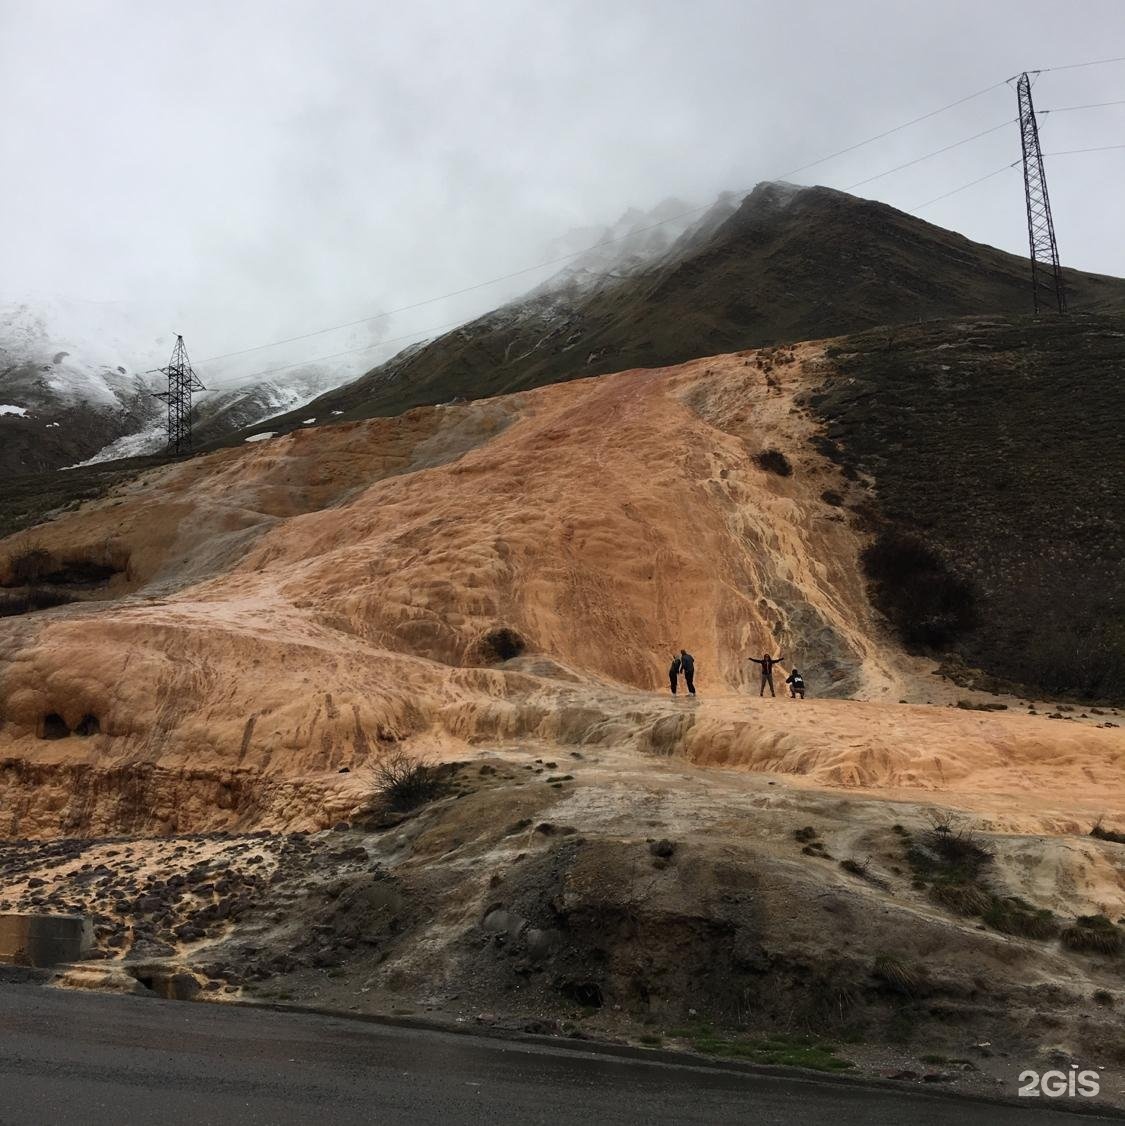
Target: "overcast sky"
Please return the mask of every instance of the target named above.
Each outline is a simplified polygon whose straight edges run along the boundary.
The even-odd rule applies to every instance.
[[[550,242],[571,228],[611,222],[630,205],[648,209],[669,195],[703,203],[721,190],[748,188],[1020,72],[1125,55],[1125,4],[1120,0],[840,0],[554,0],[553,4],[500,0],[219,0],[0,0],[0,297],[49,292],[90,300],[140,302],[176,320],[200,357],[314,329],[451,291],[537,262]],[[1125,276],[1125,149],[1049,159],[1048,174],[1061,253],[1066,264]],[[909,129],[791,178],[842,187],[1015,117],[1015,90],[1003,86]],[[1014,124],[855,191],[908,209],[1019,158]],[[1013,252],[1026,253],[1021,179],[1015,168],[922,211],[925,218]],[[1044,72],[1033,90],[1040,109],[1125,99],[1125,63]],[[1125,143],[1125,105],[1045,116],[1041,132],[1046,152]],[[540,280],[547,271],[377,323],[384,335],[429,329],[489,308]],[[366,342],[361,328],[255,354],[262,366]]]

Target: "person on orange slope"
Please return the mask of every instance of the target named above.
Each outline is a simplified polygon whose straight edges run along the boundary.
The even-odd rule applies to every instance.
[[[671,694],[677,694],[678,679],[682,666],[681,657],[675,654],[668,671]]]
[[[765,653],[762,658],[747,658],[751,661],[761,666],[761,678],[759,695],[763,696],[767,684],[772,696],[776,696],[773,681],[773,666],[782,661],[783,657],[774,658]]]
[[[805,683],[801,675],[795,667],[786,679],[785,683],[790,686],[790,698],[805,698]]]
[[[695,696],[696,692],[694,682],[694,671],[695,669],[693,656],[685,650],[681,649],[679,657],[681,669],[688,692],[691,696]]]

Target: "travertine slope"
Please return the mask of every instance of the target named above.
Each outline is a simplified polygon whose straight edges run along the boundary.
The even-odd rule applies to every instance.
[[[448,758],[478,744],[612,744],[645,753],[688,755],[699,763],[788,772],[830,786],[949,791],[1018,823],[1063,826],[1124,791],[1125,743],[1119,730],[1031,717],[925,707],[955,700],[926,664],[899,651],[867,601],[858,558],[866,534],[839,501],[862,502],[866,483],[849,480],[811,444],[817,424],[800,404],[806,391],[833,378],[822,345],[812,344],[562,384],[521,394],[301,432],[151,471],[107,498],[0,544],[0,582],[12,585],[29,550],[63,576],[96,559],[112,576],[84,583],[81,602],[0,621],[0,829],[13,833],[182,830],[220,825],[300,826],[330,823],[363,798],[350,771],[394,747]],[[801,667],[815,701],[757,700],[756,668],[745,659],[766,649]],[[664,669],[681,645],[698,659],[699,699],[668,698]],[[787,476],[761,467],[757,454],[782,450],[793,469]]]

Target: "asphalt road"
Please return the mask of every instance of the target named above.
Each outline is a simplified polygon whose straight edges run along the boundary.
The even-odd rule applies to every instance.
[[[1010,1123],[1074,1126],[1084,1118],[861,1086],[637,1060],[440,1032],[383,1026],[321,1016],[57,991],[29,985],[0,985],[0,1125],[5,1126],[180,1126],[257,1126],[418,1124],[512,1126],[534,1123],[597,1125],[667,1123],[709,1126],[796,1123],[806,1126],[931,1126],[1005,1126]]]

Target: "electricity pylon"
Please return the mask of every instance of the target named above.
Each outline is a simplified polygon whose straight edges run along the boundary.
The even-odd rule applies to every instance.
[[[1066,312],[1066,301],[1037,125],[1028,72],[1019,75],[1017,84],[1025,192],[1032,275],[1034,308],[1037,313],[1056,305],[1059,313]]]
[[[192,392],[206,389],[191,367],[182,336],[177,333],[177,342],[168,365],[162,369],[153,369],[167,376],[168,388],[165,392],[155,393],[155,397],[167,402],[167,436],[168,444],[176,454],[190,451],[192,443],[191,436],[191,418]]]

